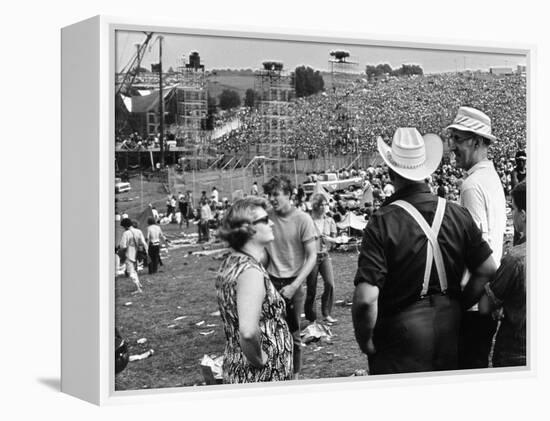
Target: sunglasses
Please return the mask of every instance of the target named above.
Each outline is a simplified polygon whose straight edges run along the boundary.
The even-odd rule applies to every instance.
[[[268,215],[265,215],[265,216],[256,220],[252,221],[252,224],[255,225],[262,223],[263,224],[268,224],[270,220],[269,219]]]

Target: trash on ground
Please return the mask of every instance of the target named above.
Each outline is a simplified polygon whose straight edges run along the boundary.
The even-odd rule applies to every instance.
[[[215,324],[207,324],[205,327],[210,328],[218,326]]]
[[[136,341],[139,344],[143,344],[147,342],[147,338],[141,338]]]
[[[146,359],[154,354],[154,350],[152,349],[149,350],[141,354],[136,355],[132,355],[129,357],[129,361],[131,362],[133,361]]]
[[[123,305],[126,306],[130,306],[134,303],[132,302],[127,302]]]
[[[194,324],[197,326],[201,326],[206,323],[205,322],[204,320],[202,321],[201,321],[197,323]]]
[[[201,368],[203,376],[205,380],[206,384],[218,384],[222,383],[223,379],[222,364],[223,366],[223,356],[216,357],[213,355],[212,357],[205,354],[202,359],[200,363]]]
[[[368,375],[368,371],[364,369],[357,369],[359,370],[355,370],[355,372],[349,377],[358,376],[366,376]]]
[[[173,320],[176,321],[181,320],[187,318],[187,316],[180,316],[178,317],[177,317]]]
[[[177,327],[177,325],[175,324],[170,324],[172,325],[168,325],[167,328],[169,329]]]
[[[216,311],[210,314],[210,316],[220,316],[221,314],[219,310],[217,311]]]
[[[193,255],[202,256],[207,256],[214,255],[220,253],[228,253],[230,249],[226,248],[219,248],[221,249],[209,250],[197,251],[192,253]]]
[[[199,332],[201,335],[206,336],[211,334],[214,333],[214,330],[209,330],[211,331],[205,331]]]
[[[312,342],[317,341],[322,338],[329,339],[332,335],[330,328],[328,326],[315,322],[309,325],[301,332],[302,342],[306,344]]]

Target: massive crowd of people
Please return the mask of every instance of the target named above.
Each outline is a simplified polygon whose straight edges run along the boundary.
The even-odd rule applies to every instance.
[[[452,73],[409,78],[394,78],[374,84],[360,78],[347,87],[346,91],[335,94],[323,92],[309,97],[299,98],[290,104],[287,115],[289,129],[283,138],[283,155],[291,157],[319,157],[325,153],[340,154],[375,151],[377,136],[389,139],[397,127],[416,127],[422,133],[434,133],[442,135],[444,126],[449,122],[460,105],[467,105],[484,109],[491,118],[495,127],[495,135],[504,140],[492,153],[496,160],[511,158],[516,149],[526,146],[526,79],[520,75],[502,77],[484,77]],[[244,108],[236,115],[241,121],[240,128],[216,140],[216,147],[231,153],[245,150],[250,145],[265,142],[268,119],[258,110]]]

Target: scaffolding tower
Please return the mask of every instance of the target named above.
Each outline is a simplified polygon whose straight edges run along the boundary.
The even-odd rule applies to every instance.
[[[345,147],[349,148],[351,144],[353,152],[357,152],[359,127],[361,123],[358,118],[358,111],[356,103],[354,101],[354,82],[359,76],[359,64],[351,55],[349,51],[343,50],[333,50],[329,52],[329,66],[331,73],[331,83],[330,96],[333,112],[332,114],[335,120],[331,125],[330,138],[331,148],[335,149]]]
[[[292,130],[292,121],[291,102],[295,95],[295,90],[292,84],[290,76],[283,69],[283,63],[278,61],[265,61],[262,68],[256,72],[255,79],[255,90],[258,96],[258,111],[260,123],[257,132],[258,149],[256,153],[264,154],[273,158],[280,158],[284,151],[284,146],[288,144]]]
[[[176,140],[178,146],[182,146],[199,154],[206,145],[206,133],[204,129],[204,125],[207,118],[208,106],[207,100],[208,94],[208,79],[204,65],[200,63],[200,57],[198,52],[194,51],[189,55],[189,60],[183,59],[183,65],[178,68],[179,79],[176,91],[177,108],[176,121]]]

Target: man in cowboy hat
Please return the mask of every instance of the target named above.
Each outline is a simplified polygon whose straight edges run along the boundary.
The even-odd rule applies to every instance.
[[[390,148],[382,139],[378,138],[378,151],[388,166],[391,180],[396,190],[371,217],[364,232],[357,272],[354,280],[355,290],[353,299],[352,314],[356,339],[362,351],[367,354],[371,374],[382,374],[457,369],[458,365],[458,336],[462,299],[470,300],[470,287],[461,292],[460,281],[466,267],[473,275],[472,285],[482,285],[494,275],[496,268],[491,257],[491,250],[469,212],[460,206],[433,195],[425,179],[436,170],[442,157],[443,145],[438,135],[428,134],[423,137],[415,128],[397,128]]]
[[[470,211],[476,224],[482,232],[483,237],[489,244],[493,252],[494,261],[497,267],[500,263],[503,249],[503,238],[506,225],[506,204],[502,184],[493,164],[488,158],[488,151],[490,144],[498,139],[492,134],[491,120],[486,114],[474,108],[468,107],[460,107],[452,124],[447,127],[450,132],[450,150],[455,154],[456,166],[466,171],[466,175],[460,190],[460,204]],[[490,315],[480,315],[476,306],[462,316],[461,335],[460,368],[479,368],[488,367],[490,350],[493,336],[496,329],[496,323]],[[467,273],[463,279],[463,285],[469,281]]]

